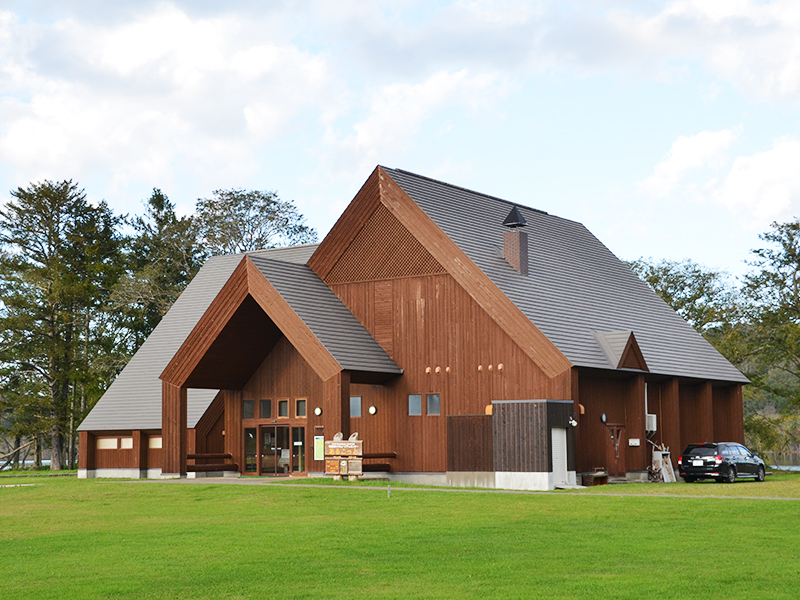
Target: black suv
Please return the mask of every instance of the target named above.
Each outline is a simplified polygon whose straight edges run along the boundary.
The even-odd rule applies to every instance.
[[[714,479],[718,482],[734,483],[736,477],[745,477],[754,478],[759,482],[764,481],[766,471],[764,461],[754,454],[741,444],[729,442],[723,443],[704,443],[690,444],[678,459],[679,473],[688,484],[698,479]]]

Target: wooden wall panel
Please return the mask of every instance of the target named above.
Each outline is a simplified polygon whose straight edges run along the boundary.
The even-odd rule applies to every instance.
[[[162,468],[161,456],[162,450],[161,448],[149,448],[149,439],[148,437],[147,460],[147,468],[152,469]]]
[[[119,448],[121,438],[131,439],[133,436],[132,432],[109,434],[102,432],[95,435],[95,459],[93,468],[98,469],[132,469],[137,467],[137,457],[135,448],[123,449]],[[117,441],[117,449],[97,449],[97,440],[105,440],[112,439]]]
[[[79,448],[78,469],[95,469],[95,453],[96,449],[95,440],[95,436],[86,431],[79,431]]]
[[[677,459],[683,449],[681,439],[679,393],[679,383],[677,378],[670,378],[662,382],[648,384],[648,410],[657,416],[657,430],[652,439],[656,443],[665,445],[670,449],[673,466],[677,468]]]
[[[683,383],[679,385],[679,396],[681,432],[681,452],[688,444],[714,441],[713,417],[713,406],[711,386],[709,381],[695,384]]]
[[[497,403],[493,405],[494,412],[492,417],[493,435],[494,467],[496,471],[513,472],[547,472],[552,470],[552,465],[550,431],[548,427],[548,416],[547,403],[543,402],[521,403]]]
[[[244,468],[244,444],[242,420],[243,416],[242,411],[242,392],[234,390],[224,390],[224,401],[225,405],[224,416],[225,427],[224,434],[225,452],[232,454],[232,462],[240,466],[240,470]]]
[[[579,386],[580,402],[585,408],[585,414],[578,417],[579,424],[576,430],[576,471],[581,472],[592,471],[598,468],[609,469],[607,450],[610,436],[608,428],[601,422],[601,414],[606,413],[608,423],[624,424],[626,420],[626,402],[629,384],[623,379],[613,379],[589,375],[581,373]]]
[[[644,391],[645,379],[643,374],[633,376],[627,380],[625,407],[625,425],[627,438],[639,439],[640,446],[626,446],[626,471],[642,471],[647,469],[651,462],[650,458],[651,452],[646,435],[645,404]],[[627,445],[629,441],[622,441]]]
[[[534,363],[449,274],[397,279],[386,282],[363,282],[333,285],[334,292],[404,371],[404,375],[381,386],[359,386],[352,383],[352,393],[362,395],[364,408],[374,403],[379,409],[376,415],[352,421],[351,430],[360,432],[367,448],[374,444],[383,451],[397,451],[396,470],[415,472],[445,472],[447,465],[447,415],[482,415],[493,400],[536,399],[571,399],[571,374],[569,370],[552,379]],[[428,393],[441,393],[441,416],[408,416],[408,394],[423,394],[423,406]],[[393,323],[391,342],[387,344],[386,331],[379,333],[380,322]],[[381,441],[370,441],[370,436],[381,436]],[[384,296],[391,289],[391,303]],[[388,411],[377,405],[386,402]],[[388,450],[383,449],[390,443],[395,445]],[[391,319],[385,315],[391,309]]]
[[[314,427],[324,427],[324,419],[329,412],[323,401],[323,381],[285,337],[278,341],[273,349],[256,371],[241,393],[238,405],[239,416],[238,431],[242,431],[241,416],[241,401],[270,399],[273,403],[273,413],[277,415],[275,403],[278,398],[290,398],[290,418],[277,420],[275,422],[287,423],[295,427],[304,427],[309,471],[324,471],[324,461],[313,461],[313,445]],[[307,418],[298,418],[294,416],[296,398],[306,398]],[[330,421],[324,431],[325,439],[330,439],[339,430],[328,432],[334,425]],[[238,453],[242,456],[236,464],[243,465],[243,439],[240,432],[237,443],[241,446]],[[313,413],[316,407],[324,408],[322,416],[318,417]],[[338,404],[341,406],[341,396]]]
[[[725,387],[713,387],[712,392],[713,417],[714,421],[714,441],[728,441],[744,443],[743,422],[742,389],[741,383]]]
[[[223,433],[225,429],[225,393],[220,391],[195,426],[195,453],[224,453],[225,449]],[[221,460],[203,459],[197,459],[194,464],[219,463]]]
[[[446,270],[449,274],[492,319],[495,325],[516,343],[519,348],[538,365],[540,369],[550,377],[556,378],[572,367],[571,363],[521,311],[466,255],[382,169],[378,168],[381,202],[414,236]],[[374,242],[379,245],[380,240]]]
[[[492,415],[458,416],[447,416],[447,471],[476,472],[493,472]]]

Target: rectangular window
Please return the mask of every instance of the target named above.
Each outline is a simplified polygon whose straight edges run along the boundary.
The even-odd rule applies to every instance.
[[[440,394],[427,394],[427,415],[441,415]]]
[[[272,419],[271,399],[260,400],[260,419]]]
[[[97,438],[97,450],[107,450],[112,449],[116,450],[118,447],[118,440],[115,436],[115,438]]]
[[[254,409],[255,405],[253,400],[243,400],[243,419],[254,419]]]
[[[413,394],[408,396],[408,412],[409,416],[418,416],[422,414],[422,396],[418,394]]]
[[[282,400],[278,400],[278,418],[284,418],[288,417],[288,404],[289,402],[287,398]]]
[[[131,437],[124,437],[120,439],[120,449],[133,449],[133,438]]]
[[[162,447],[162,438],[163,437],[160,436],[156,437],[150,437],[148,440],[148,448],[155,449],[161,449]]]
[[[350,417],[361,417],[361,402],[362,398],[359,396],[350,396]]]
[[[296,414],[295,412],[296,417],[306,417],[306,399],[297,399],[296,402]]]

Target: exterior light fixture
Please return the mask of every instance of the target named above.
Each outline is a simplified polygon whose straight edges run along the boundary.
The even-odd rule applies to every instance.
[[[322,413],[322,411],[321,407],[316,407],[314,410],[314,414],[319,417]]]
[[[368,408],[368,411],[370,415],[375,415],[377,411],[377,410],[376,406],[373,405]]]
[[[600,418],[601,422],[605,424],[607,421],[607,417],[606,413],[602,413],[600,416]]]

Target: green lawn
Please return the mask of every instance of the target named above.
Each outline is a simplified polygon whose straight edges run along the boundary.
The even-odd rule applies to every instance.
[[[385,487],[331,486],[312,488],[295,485],[227,485],[44,478],[2,479],[0,485],[36,484],[0,488],[0,598],[338,598],[648,598],[798,598],[800,594],[800,500],[696,497],[696,493],[800,498],[800,476],[778,474],[764,483],[605,486],[577,493],[513,494],[434,491],[394,486],[388,499]]]

